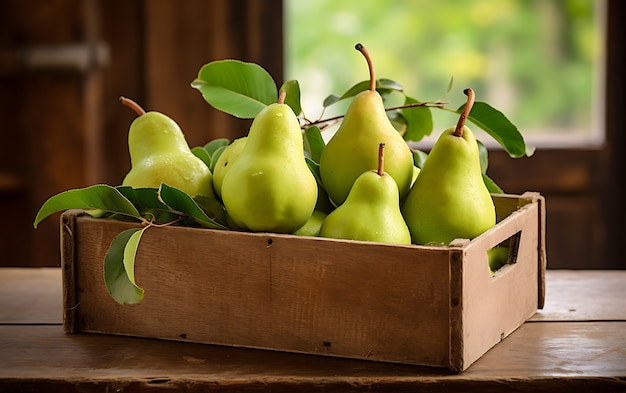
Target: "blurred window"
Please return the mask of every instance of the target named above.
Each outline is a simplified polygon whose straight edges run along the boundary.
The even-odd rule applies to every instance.
[[[528,142],[537,147],[591,147],[601,145],[604,140],[604,55],[606,5],[604,0],[452,0],[448,1],[400,0],[385,2],[354,0],[285,0],[285,79],[297,79],[301,85],[303,106],[309,119],[320,117],[323,99],[330,94],[340,94],[356,83],[368,78],[367,66],[361,55],[353,49],[356,42],[363,42],[372,56],[377,78],[389,78],[402,84],[407,95],[422,101],[448,101],[447,107],[455,109],[465,101],[464,88],[471,87],[476,91],[476,100],[485,101],[504,113],[520,130]],[[435,125],[432,135],[421,143],[431,143],[441,130],[456,122],[449,112],[432,109]],[[480,138],[488,146],[496,142]],[[333,114],[331,109],[322,114],[326,117]],[[447,92],[451,78],[453,83],[451,92]]]

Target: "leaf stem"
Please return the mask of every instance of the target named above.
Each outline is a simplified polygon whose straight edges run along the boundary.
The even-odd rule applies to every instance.
[[[142,224],[146,226],[159,228],[169,226],[179,222],[185,219],[185,217],[183,216],[179,216],[179,217],[171,221],[165,223],[159,224],[154,223],[153,221],[147,220],[142,218]]]
[[[445,102],[438,101],[434,102],[423,102],[407,104],[388,108],[385,108],[385,111],[389,111],[405,109],[415,107],[433,107],[443,109],[448,109],[445,106]],[[306,121],[305,128],[309,126],[316,126],[327,123],[331,122],[335,122],[343,118],[345,115],[337,115],[339,116],[330,117],[325,119],[321,119],[314,121]],[[450,110],[452,112],[456,112],[451,110]]]

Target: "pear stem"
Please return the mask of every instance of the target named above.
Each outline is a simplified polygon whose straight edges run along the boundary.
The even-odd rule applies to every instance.
[[[286,91],[284,90],[280,90],[279,93],[279,95],[277,103],[280,104],[284,104],[284,103],[286,96]]]
[[[381,143],[379,144],[378,155],[378,164],[377,173],[379,176],[383,176],[384,172],[384,151],[385,143]]]
[[[453,135],[458,137],[462,137],[463,133],[463,129],[468,116],[474,104],[475,98],[474,92],[471,88],[467,88],[463,91],[468,97],[467,102],[460,116]]]
[[[142,116],[146,113],[144,109],[141,106],[131,99],[122,96],[118,99],[122,104],[134,110],[138,116]]]
[[[360,42],[355,45],[355,49],[361,52],[365,58],[367,62],[369,70],[370,80],[370,85],[369,90],[374,91],[376,86],[376,83],[374,70],[372,61],[368,51]]]

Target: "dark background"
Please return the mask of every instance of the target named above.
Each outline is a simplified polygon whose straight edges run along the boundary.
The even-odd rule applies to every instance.
[[[130,166],[126,137],[134,113],[118,103],[118,96],[124,95],[138,101],[145,109],[164,112],[180,124],[191,146],[201,145],[217,137],[235,138],[246,134],[249,121],[235,119],[210,107],[190,85],[202,65],[214,60],[233,58],[258,63],[270,72],[279,85],[283,80],[283,16],[281,0],[184,0],[109,0],[5,0],[0,3],[0,118],[0,204],[3,214],[0,230],[1,266],[60,266],[58,214],[47,219],[36,230],[31,226],[37,211],[46,198],[63,191],[99,183],[118,185]],[[489,175],[508,193],[539,192],[546,197],[548,268],[595,269],[626,269],[626,263],[619,252],[625,243],[623,190],[624,184],[624,127],[622,123],[624,99],[624,1],[610,0],[608,4],[606,127],[607,141],[601,148],[552,150],[539,149],[533,157],[514,160],[499,152],[490,153]]]

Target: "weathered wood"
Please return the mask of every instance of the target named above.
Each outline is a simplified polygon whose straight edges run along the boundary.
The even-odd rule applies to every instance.
[[[544,308],[533,316],[532,321],[579,321],[612,320],[626,321],[626,271],[584,271],[583,275],[581,271],[571,270],[549,270],[550,278],[546,284],[547,300]]]
[[[427,390],[431,392],[563,391],[572,392],[622,392],[626,390],[626,351],[624,347],[626,321],[615,321],[615,316],[622,316],[626,271],[572,271],[550,270],[546,272],[548,295],[544,312],[565,322],[545,320],[525,324],[484,355],[463,373],[453,374],[444,369],[227,347],[95,334],[65,334],[59,322],[62,307],[60,298],[61,270],[57,268],[0,269],[0,391],[15,392],[45,391],[53,393],[64,392],[120,390],[137,392],[164,391],[311,392],[320,390],[338,392],[376,391],[381,392],[403,392]],[[559,314],[561,309],[593,310],[599,307],[605,308],[594,321],[582,321],[573,313]],[[56,326],[41,326],[50,314],[57,315]],[[29,318],[14,318],[16,325],[4,317],[22,314],[28,308]],[[562,297],[554,301],[552,294],[557,288]]]
[[[0,326],[0,391],[43,391],[52,392],[96,389],[100,391],[177,391],[181,392],[216,391],[299,391],[359,392],[364,391],[403,392],[427,390],[431,392],[561,391],[576,392],[623,392],[626,388],[626,351],[623,346],[626,322],[527,323],[476,362],[471,368],[460,374],[453,374],[444,369],[236,348],[94,334],[64,334],[60,326],[29,326],[26,332],[23,326]]]
[[[0,324],[62,324],[62,283],[60,269],[56,268],[4,268],[0,269]]]
[[[133,306],[120,306],[107,293],[102,277],[102,261],[112,239],[121,231],[136,224],[89,218],[73,210],[63,215],[63,235],[66,331],[106,333],[256,348],[433,366],[462,371],[531,316],[542,302],[538,288],[542,286],[540,204],[538,194],[524,196],[494,196],[501,221],[493,228],[471,241],[458,239],[453,247],[406,246],[283,235],[207,230],[179,227],[151,228],[144,233],[136,258],[136,274],[138,285],[145,289],[145,300]],[[487,250],[514,237],[521,238],[516,247],[517,260],[492,276],[489,269]]]

